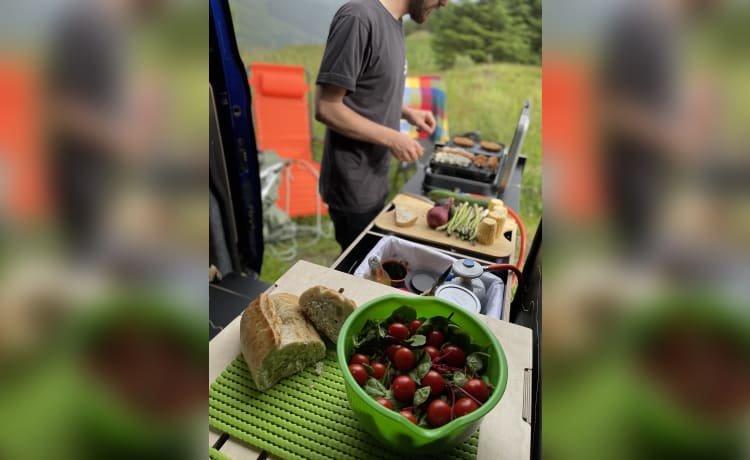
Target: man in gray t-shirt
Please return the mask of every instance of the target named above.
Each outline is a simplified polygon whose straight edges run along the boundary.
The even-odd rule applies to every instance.
[[[418,142],[398,130],[401,116],[421,130],[432,133],[435,127],[435,120],[431,112],[402,107],[402,103],[406,72],[406,59],[403,30],[401,18],[407,14],[417,23],[423,23],[432,10],[446,5],[448,0],[352,0],[340,8],[333,18],[317,81],[316,102],[316,119],[327,126],[320,178],[320,192],[329,209],[336,233],[336,238],[343,249],[347,248],[383,207],[389,190],[388,183],[391,155],[402,161],[417,161],[424,151]]]

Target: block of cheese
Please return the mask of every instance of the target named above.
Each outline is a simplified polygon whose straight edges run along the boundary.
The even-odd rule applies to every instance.
[[[502,200],[494,198],[491,201],[488,208],[491,212],[492,211],[500,210],[506,213],[505,206]]]
[[[504,207],[503,211],[495,210],[497,211],[492,211],[488,214],[488,218],[495,220],[496,224],[496,229],[495,238],[501,237],[507,216],[506,212],[504,212]]]
[[[478,232],[477,239],[480,244],[491,245],[494,241],[496,233],[496,226],[497,224],[495,220],[489,217],[485,217],[480,223],[478,228]]]
[[[306,320],[299,305],[299,298],[291,294],[281,293],[272,295],[262,294],[248,305],[241,318],[240,329],[241,350],[257,388],[262,391],[266,390],[283,378],[298,372],[324,358],[326,351],[325,345],[311,323]]]

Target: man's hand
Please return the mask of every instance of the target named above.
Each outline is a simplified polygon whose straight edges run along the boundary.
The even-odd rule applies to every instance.
[[[403,117],[411,124],[415,126],[420,130],[428,134],[432,134],[434,132],[436,125],[435,119],[431,111],[412,109],[403,106],[402,113]]]
[[[416,161],[423,155],[423,148],[417,141],[413,139],[407,134],[394,131],[394,134],[387,144],[392,153],[398,160],[408,162]]]

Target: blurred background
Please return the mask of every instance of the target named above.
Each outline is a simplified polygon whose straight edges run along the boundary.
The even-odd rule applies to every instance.
[[[0,411],[0,458],[123,458],[178,457],[204,450],[207,353],[205,327],[207,292],[205,273],[208,234],[206,184],[207,169],[207,3],[190,0],[37,0],[3,4],[0,20]]]
[[[746,127],[750,108],[748,18],[748,2],[708,0],[602,1],[575,0],[544,3],[543,41],[544,153],[544,193],[547,253],[544,284],[545,308],[543,319],[543,453],[548,458],[750,458],[750,285],[750,149],[750,138]]]

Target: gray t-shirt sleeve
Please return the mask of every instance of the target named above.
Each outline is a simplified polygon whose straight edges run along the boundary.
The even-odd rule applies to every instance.
[[[357,17],[349,15],[341,15],[336,17],[331,26],[327,43],[316,84],[328,84],[344,88],[350,93],[355,91],[358,78],[367,59],[367,52],[368,32],[366,27]]]

